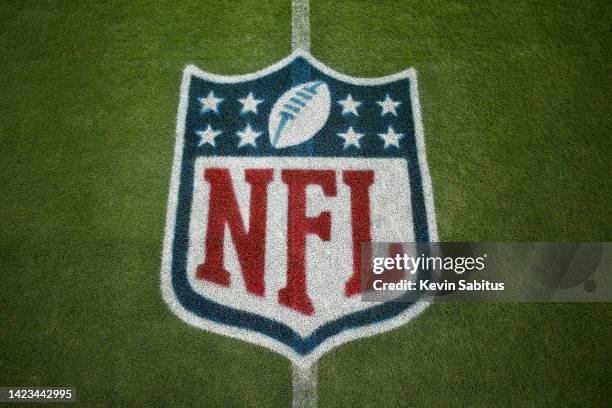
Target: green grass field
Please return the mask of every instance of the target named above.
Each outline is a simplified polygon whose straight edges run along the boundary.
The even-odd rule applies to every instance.
[[[0,386],[76,386],[81,407],[129,406],[285,407],[291,404],[291,363],[266,349],[194,329],[175,317],[161,300],[159,271],[181,72],[187,63],[221,74],[251,73],[291,53],[291,2],[241,1],[230,2],[15,2],[3,1],[0,22],[1,233],[0,238]],[[378,1],[311,1],[312,54],[335,70],[356,76],[382,76],[414,65],[419,74],[421,101],[441,239],[447,241],[612,241],[612,52],[612,6],[610,2]],[[610,304],[448,304],[434,304],[419,318],[400,329],[343,346],[325,355],[319,363],[319,403],[321,407],[464,406],[609,406],[612,381],[612,309]]]

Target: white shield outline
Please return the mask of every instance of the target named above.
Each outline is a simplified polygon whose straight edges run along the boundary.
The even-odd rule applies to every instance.
[[[344,75],[328,67],[303,50],[297,49],[287,57],[268,67],[252,74],[224,76],[205,72],[193,65],[187,65],[183,71],[176,128],[176,137],[171,180],[169,189],[161,268],[161,290],[164,301],[177,316],[187,323],[200,329],[227,336],[265,347],[287,357],[295,364],[302,367],[308,367],[315,363],[324,353],[344,343],[394,329],[406,323],[420,314],[429,306],[432,300],[428,298],[420,300],[400,314],[388,320],[348,329],[323,341],[306,355],[301,355],[282,342],[261,333],[232,326],[220,324],[198,316],[183,307],[175,295],[172,285],[172,254],[182,161],[183,145],[190,84],[192,76],[223,84],[228,84],[254,80],[277,71],[293,62],[296,58],[301,57],[325,74],[336,79],[355,85],[380,85],[403,79],[409,79],[411,86],[410,92],[417,149],[430,242],[438,242],[432,183],[427,162],[416,71],[412,68],[388,76],[373,78],[361,78]]]

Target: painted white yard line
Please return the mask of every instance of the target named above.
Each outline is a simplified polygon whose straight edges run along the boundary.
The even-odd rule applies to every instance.
[[[293,393],[292,408],[316,408],[317,404],[317,365],[316,360],[310,366],[301,366],[294,363],[292,377]],[[302,50],[308,53],[310,52],[310,23],[309,0],[292,0],[292,51]]]
[[[292,50],[300,49],[309,52],[310,50],[310,27],[309,4],[309,0],[292,0]]]
[[[313,408],[317,406],[317,365],[315,362],[313,365],[305,367],[293,365],[293,408]]]

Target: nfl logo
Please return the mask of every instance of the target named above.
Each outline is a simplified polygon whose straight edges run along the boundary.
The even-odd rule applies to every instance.
[[[184,72],[178,118],[176,143],[166,225],[161,282],[164,299],[180,318],[194,326],[268,347],[290,358],[296,365],[309,366],[326,351],[345,342],[394,328],[413,318],[427,306],[427,302],[368,303],[361,300],[361,244],[369,242],[428,242],[437,240],[431,186],[426,161],[415,71],[409,70],[386,77],[373,79],[353,78],[334,71],[299,49],[287,58],[259,72],[241,76],[218,76],[189,65]]]

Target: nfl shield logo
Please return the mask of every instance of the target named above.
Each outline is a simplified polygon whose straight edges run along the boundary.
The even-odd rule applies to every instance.
[[[290,358],[295,364],[306,366],[316,361],[324,352],[347,341],[385,331],[405,323],[426,308],[427,302],[368,303],[361,300],[361,242],[428,242],[437,240],[432,193],[426,159],[415,71],[409,70],[383,78],[354,78],[333,71],[303,51],[295,51],[291,56],[257,73],[240,76],[219,76],[188,66],[184,71],[177,125],[177,135],[167,216],[161,282],[164,299],[177,315],[194,326],[268,347]]]

